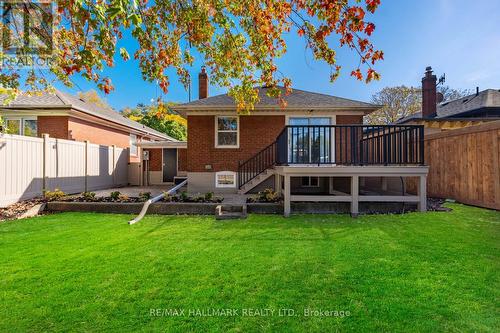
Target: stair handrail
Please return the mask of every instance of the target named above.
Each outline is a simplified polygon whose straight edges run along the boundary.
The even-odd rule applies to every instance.
[[[277,143],[275,141],[270,144],[258,152],[250,158],[243,162],[238,162],[238,184],[240,189],[246,184],[265,171],[276,164],[276,156],[277,152],[276,147]]]

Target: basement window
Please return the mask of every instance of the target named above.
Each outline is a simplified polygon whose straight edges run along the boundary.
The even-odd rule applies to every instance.
[[[319,177],[302,177],[301,183],[302,181],[302,187],[319,187]]]
[[[220,171],[222,172],[217,172],[215,178],[216,182],[215,186],[217,187],[215,188],[235,188],[236,186],[236,173],[231,171]]]

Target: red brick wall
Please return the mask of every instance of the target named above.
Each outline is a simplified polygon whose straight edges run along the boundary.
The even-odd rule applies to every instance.
[[[115,145],[121,148],[129,148],[129,133],[118,130],[113,128],[72,117],[70,116],[68,126],[69,138],[73,140],[80,141],[88,140],[92,143],[96,144],[109,145],[107,146]]]
[[[336,118],[336,124],[340,125],[353,124],[362,124],[363,122],[363,116],[361,115],[337,115]]]
[[[238,149],[219,148],[215,148],[215,116],[188,116],[188,135],[187,168],[187,172],[206,172],[205,165],[209,164],[212,165],[212,171],[220,171],[224,170],[237,171],[238,165],[238,161],[242,161],[246,160],[265,147],[274,141],[285,125],[285,115],[271,116],[263,116],[251,115],[249,116],[240,116],[240,145]]]
[[[178,149],[178,171],[186,171],[187,165],[187,149]]]
[[[37,119],[38,133],[40,137],[43,134],[49,134],[49,136],[53,138],[64,139],[68,139],[68,122],[69,116],[38,116]]]
[[[162,171],[162,158],[163,149],[144,149],[148,151],[149,151],[149,170],[152,171]]]

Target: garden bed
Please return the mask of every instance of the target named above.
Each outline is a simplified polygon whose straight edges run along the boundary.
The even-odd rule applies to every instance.
[[[115,203],[111,202],[77,202],[56,201],[47,203],[47,210],[53,212],[87,212],[108,213],[131,214],[139,214],[144,204],[145,203],[125,203],[119,202]],[[215,215],[215,207],[219,204],[215,203],[163,202],[160,202],[149,205],[148,214],[179,215],[183,214],[196,215]]]

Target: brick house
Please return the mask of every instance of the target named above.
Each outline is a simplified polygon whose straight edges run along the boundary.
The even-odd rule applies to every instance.
[[[46,134],[53,138],[81,141],[88,141],[92,143],[129,149],[129,179],[131,184],[138,185],[143,184],[142,173],[142,154],[139,143],[160,141],[167,142],[178,142],[178,141],[162,133],[122,116],[121,114],[107,107],[100,107],[69,94],[56,90],[52,93],[46,92],[40,95],[20,95],[13,101],[5,105],[0,105],[0,115],[3,119],[8,133],[31,136],[39,136]]]
[[[458,99],[447,101],[443,101],[443,95],[437,91],[437,77],[433,73],[432,67],[428,66],[422,79],[422,111],[400,119],[395,124],[408,124],[421,125],[425,126],[425,133],[430,134],[448,130],[462,128],[482,124],[488,122],[500,120],[500,89],[488,89],[480,91],[478,86],[475,93]]]
[[[284,215],[290,214],[290,201],[335,202],[350,202],[352,215],[358,214],[358,202],[409,202],[418,203],[421,210],[426,210],[425,179],[428,170],[423,161],[423,126],[363,126],[363,116],[378,109],[378,105],[322,94],[294,89],[292,93],[285,97],[288,105],[284,110],[278,106],[276,99],[268,97],[266,87],[258,88],[259,101],[249,115],[238,114],[233,99],[226,94],[208,97],[208,75],[203,70],[199,75],[199,100],[176,106],[172,108],[186,118],[188,123],[187,151],[184,147],[169,156],[165,155],[169,148],[174,148],[178,143],[162,142],[143,143],[139,146],[149,150],[149,171],[156,173],[151,179],[159,180],[158,174],[165,173],[164,160],[177,160],[177,170],[172,170],[171,177],[188,177],[188,192],[245,193],[254,193],[265,188],[272,188],[284,195],[285,202]],[[388,189],[387,182],[404,177],[420,178],[418,196],[409,196],[404,191],[392,192]],[[377,192],[372,189],[379,185],[381,191]]]

